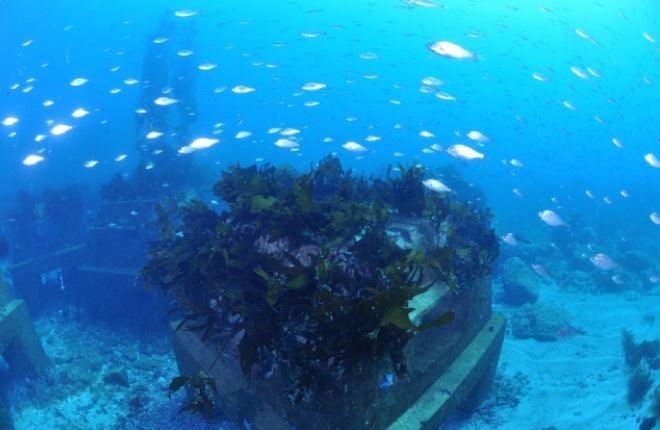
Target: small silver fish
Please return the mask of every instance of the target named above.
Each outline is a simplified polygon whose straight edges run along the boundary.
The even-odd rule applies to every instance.
[[[425,187],[430,190],[434,192],[443,193],[448,193],[452,191],[452,190],[443,183],[440,181],[436,179],[427,179],[422,182]]]
[[[531,266],[534,271],[538,275],[543,278],[549,278],[551,277],[549,273],[545,267],[541,264],[532,264]]]
[[[607,255],[602,253],[598,253],[591,257],[590,256],[590,260],[594,266],[602,270],[609,271],[619,266],[612,258]]]
[[[555,212],[551,210],[543,210],[538,213],[541,220],[547,224],[554,227],[562,226],[566,225],[563,219]]]
[[[450,58],[461,60],[476,60],[476,55],[468,50],[452,42],[448,41],[436,41],[438,42],[428,43],[427,48],[438,55]]]
[[[507,233],[501,238],[503,242],[511,246],[517,246],[518,242],[514,234],[512,233]]]

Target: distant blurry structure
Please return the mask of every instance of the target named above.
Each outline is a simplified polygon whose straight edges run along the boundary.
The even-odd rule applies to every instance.
[[[24,190],[18,191],[9,215],[9,220],[6,224],[7,236],[12,245],[7,247],[6,254],[11,254],[14,260],[19,260],[37,254],[47,253],[75,243],[80,243],[84,236],[84,223],[85,211],[82,193],[77,187],[69,186],[55,189],[45,189],[41,194],[34,194]]]
[[[75,269],[85,258],[86,218],[81,194],[74,189],[46,190],[40,197],[24,191],[20,191],[7,228],[10,245],[10,261],[8,269],[15,293],[24,300],[34,315],[61,305],[65,298],[66,283],[71,278]]]
[[[9,251],[9,246],[6,238],[0,232],[0,261],[4,260],[8,257]]]
[[[191,129],[196,119],[197,107],[195,92],[195,69],[194,60],[187,56],[176,55],[179,51],[192,51],[196,29],[194,21],[182,22],[174,21],[171,13],[164,13],[155,32],[148,38],[143,61],[142,92],[136,111],[137,148],[140,153],[142,161],[133,175],[133,179],[140,184],[142,193],[160,194],[163,186],[176,188],[187,184],[192,172],[192,160],[188,157],[181,157],[177,150],[191,141]],[[172,100],[166,105],[156,104],[157,100],[164,97]],[[154,187],[146,189],[145,179],[149,178]]]
[[[181,192],[199,178],[199,169],[193,169],[192,158],[178,154],[178,148],[189,143],[198,107],[194,95],[195,69],[194,60],[176,53],[194,48],[195,22],[176,22],[170,13],[164,13],[156,30],[147,40],[143,62],[142,93],[136,108],[136,145],[141,160],[131,174],[117,174],[100,188],[100,206],[86,209],[82,193],[75,186],[45,191],[40,194],[18,191],[7,225],[9,246],[0,241],[0,259],[6,254],[11,255],[12,262],[9,269],[16,292],[36,314],[68,304],[80,306],[90,317],[114,322],[126,322],[141,329],[147,324],[158,324],[154,295],[145,291],[137,278],[138,270],[145,261],[148,243],[154,238],[154,207],[157,201]],[[160,105],[154,101],[164,97],[174,100],[173,106]],[[144,318],[150,312],[154,312],[154,318]]]

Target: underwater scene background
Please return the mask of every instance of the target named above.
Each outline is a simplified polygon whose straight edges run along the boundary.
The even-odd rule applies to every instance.
[[[373,282],[375,269],[385,273],[378,288],[398,293],[379,303],[370,287],[332,294],[374,299],[373,321],[363,320],[376,358],[394,362],[360,397],[380,399],[361,408],[383,408],[408,382],[397,358],[406,344],[422,345],[440,330],[451,330],[447,312],[418,324],[410,303],[425,279],[416,269],[433,267],[455,297],[483,280],[488,284],[488,318],[491,312],[507,318],[504,340],[492,383],[475,405],[455,408],[435,429],[653,429],[660,417],[660,133],[658,111],[660,107],[660,6],[655,1],[438,1],[434,0],[188,1],[0,1],[0,146],[0,257],[7,289],[0,291],[0,305],[24,303],[27,317],[18,324],[1,315],[0,429],[175,429],[260,428],[254,415],[236,416],[212,404],[190,402],[217,389],[202,375],[182,374],[181,355],[170,343],[180,317],[207,324],[199,310],[201,300],[256,342],[256,328],[243,324],[242,311],[260,321],[264,309],[248,310],[253,294],[235,300],[221,280],[264,282],[268,312],[284,312],[279,297],[312,288],[308,270],[316,258],[341,265],[345,283]],[[254,379],[278,366],[264,356],[283,357],[294,349],[267,335],[269,344],[242,350],[239,368]],[[14,364],[16,333],[33,334],[46,352],[27,373]],[[389,246],[404,241],[411,224],[415,234],[444,236],[440,245],[427,238],[422,252],[403,255]],[[199,257],[244,243],[255,246],[228,251],[245,259],[216,272]],[[301,388],[303,371],[295,378],[299,392],[286,394],[301,411],[322,379]],[[346,251],[337,236],[347,241],[371,238],[372,249]],[[263,228],[282,229],[282,243],[272,233],[241,241]],[[237,301],[225,308],[205,288]],[[379,423],[357,421],[351,428],[391,428]],[[456,251],[447,264],[435,246]],[[327,364],[335,372],[351,374],[348,367]],[[328,328],[324,338],[348,338]],[[460,322],[462,308],[445,309]]]

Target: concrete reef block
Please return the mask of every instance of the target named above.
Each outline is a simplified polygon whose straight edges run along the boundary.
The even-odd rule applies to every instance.
[[[345,378],[342,395],[319,392],[312,403],[292,405],[282,393],[291,383],[284,374],[275,373],[269,380],[253,375],[249,379],[243,375],[236,349],[239,339],[232,339],[218,358],[217,346],[203,343],[197,333],[186,330],[185,326],[173,334],[173,344],[181,375],[193,375],[202,370],[215,379],[219,389],[218,404],[228,417],[238,422],[247,419],[255,430],[291,430],[297,428],[312,428],[320,430],[374,430],[419,428],[424,423],[441,423],[447,416],[473,402],[490,386],[500,352],[505,323],[503,317],[491,316],[490,283],[486,278],[474,282],[459,295],[454,291],[440,288],[429,301],[426,311],[416,316],[422,321],[433,318],[450,309],[456,310],[456,319],[446,327],[420,333],[404,349],[408,368],[408,375],[395,380],[393,385],[386,390],[378,388],[384,376],[392,371],[389,359],[382,360],[360,374]],[[414,423],[409,426],[399,423]]]
[[[495,315],[484,326],[472,341],[454,361],[450,366],[422,395],[413,405],[386,430],[405,430],[412,429],[435,430],[452,414],[458,410],[466,401],[473,400],[472,396],[481,397],[490,384],[494,375],[502,345],[506,320],[501,316]]]
[[[40,376],[44,373],[47,363],[47,358],[34,328],[24,301],[17,299],[12,299],[4,279],[0,275],[0,313],[0,352],[14,372],[21,373],[34,373]]]
[[[215,364],[217,351],[202,342],[200,338],[193,333],[183,330],[174,331],[173,346],[181,375],[194,375],[200,370],[207,370],[213,368],[217,371],[208,373],[215,378],[221,393],[221,404],[224,413],[237,422],[248,419],[255,429],[284,430],[292,430],[292,428],[282,416],[274,411],[267,401],[254,395],[254,391],[244,376],[238,360],[228,360],[223,357]]]
[[[27,312],[27,308],[24,301],[15,299],[0,308],[0,351],[12,370],[19,373],[33,373],[42,376],[46,368],[47,358]]]

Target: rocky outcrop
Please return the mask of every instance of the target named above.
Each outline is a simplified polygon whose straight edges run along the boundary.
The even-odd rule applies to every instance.
[[[503,293],[500,299],[505,303],[517,306],[523,305],[527,303],[535,303],[539,296],[539,278],[529,266],[518,257],[511,257],[504,262],[502,268],[502,283]]]
[[[568,314],[563,309],[547,305],[535,304],[526,304],[512,314],[511,319],[511,323],[512,333],[515,337],[524,339],[528,338],[532,338],[539,341],[555,341],[561,339],[570,338],[584,333],[580,329],[573,327],[570,323]]]

